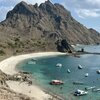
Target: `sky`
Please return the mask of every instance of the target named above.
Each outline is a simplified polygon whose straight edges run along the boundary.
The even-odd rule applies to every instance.
[[[49,0],[53,3],[59,3],[63,5],[66,9],[70,11],[72,16],[78,21],[88,28],[93,28],[100,32],[100,0]],[[7,12],[12,9],[13,9],[14,6],[18,3],[22,1],[22,0],[4,0],[0,0],[0,21],[3,21],[6,17]],[[24,1],[28,3],[29,4],[33,4],[37,3],[39,4],[46,1],[47,0],[23,0]]]

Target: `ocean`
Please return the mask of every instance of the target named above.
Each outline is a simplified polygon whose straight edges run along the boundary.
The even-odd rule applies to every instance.
[[[17,69],[20,70],[30,72],[32,73],[32,79],[34,84],[36,84],[42,88],[49,91],[50,92],[54,93],[66,99],[67,100],[100,100],[100,92],[92,92],[92,90],[88,90],[88,94],[83,96],[77,96],[77,97],[73,95],[74,91],[78,89],[86,90],[84,89],[89,86],[90,87],[95,86],[96,88],[100,88],[100,76],[96,71],[100,69],[100,55],[86,54],[84,55],[80,55],[80,58],[75,57],[71,56],[63,55],[65,56],[60,56],[44,57],[36,58],[36,60],[28,59],[21,62],[17,65]],[[85,52],[86,51],[93,52],[100,52],[100,46],[93,46],[77,45],[79,46],[75,47],[76,50],[80,50],[79,49],[84,47]],[[65,83],[62,85],[50,85],[49,82],[54,79],[61,80]],[[83,82],[83,85],[76,85],[72,83],[77,81],[82,82]],[[62,64],[62,67],[56,67],[57,62]],[[80,64],[83,68],[82,69],[78,69],[78,65]],[[69,68],[71,72],[69,74],[67,71]],[[85,74],[88,73],[88,77],[85,77]]]

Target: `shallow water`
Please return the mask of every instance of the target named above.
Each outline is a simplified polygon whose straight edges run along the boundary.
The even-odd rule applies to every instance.
[[[86,96],[76,97],[72,94],[76,89],[80,89],[84,90],[86,86],[96,86],[98,89],[100,86],[100,75],[95,72],[100,68],[100,56],[98,55],[83,55],[79,57],[81,58],[77,58],[69,56],[61,56],[51,57],[37,58],[37,59],[36,63],[28,63],[32,60],[30,59],[26,60],[18,64],[18,69],[26,71],[33,73],[32,74],[33,79],[35,79],[35,83],[46,89],[59,95],[65,98],[67,99],[65,100],[100,100],[100,92],[93,93],[90,89],[89,92]],[[49,82],[53,79],[57,79],[62,80],[66,83],[63,85],[57,86],[49,85]],[[73,81],[79,81],[84,82],[84,85],[73,85]],[[62,63],[63,65],[63,67],[61,68],[57,68],[56,65],[58,63]],[[81,64],[83,67],[83,69],[81,70],[78,69],[78,64]],[[67,73],[67,69],[70,69],[71,71],[71,73]],[[89,73],[89,76],[87,77],[85,77],[85,73]]]
[[[77,97],[73,96],[73,92],[77,89],[80,89],[85,90],[85,87],[90,86],[97,86],[95,87],[100,88],[100,75],[95,72],[99,69],[100,69],[100,55],[92,55],[88,54],[90,55],[81,55],[80,58],[77,58],[69,56],[61,56],[49,57],[37,58],[37,61],[34,62],[34,60],[32,63],[31,59],[26,60],[18,64],[17,68],[21,70],[27,71],[32,73],[32,76],[35,81],[34,82],[43,88],[47,89],[49,91],[59,95],[65,98],[67,99],[65,100],[100,100],[100,92],[93,92],[90,90],[89,90],[87,95],[79,97]],[[74,48],[77,50],[81,50],[79,49],[84,48],[85,51],[92,52],[96,52],[100,53],[100,45],[97,46],[93,45],[85,46],[87,45],[78,45]],[[64,85],[56,86],[50,85],[49,83],[52,79],[56,79],[63,80],[65,82]],[[84,82],[84,85],[75,85],[74,86],[73,81],[79,81]],[[56,64],[59,63],[63,64],[63,67],[59,68],[56,67]],[[83,68],[84,69],[80,70],[78,68],[78,64],[81,64]],[[67,73],[68,68],[69,69],[71,70],[71,73]],[[87,73],[90,75],[87,77],[85,77],[86,72]]]

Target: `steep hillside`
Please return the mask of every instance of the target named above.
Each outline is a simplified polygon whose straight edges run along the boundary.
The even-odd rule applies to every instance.
[[[72,17],[70,12],[65,9],[62,5],[58,4],[52,4],[49,0],[44,3],[43,3],[38,6],[38,4],[33,5],[29,5],[23,1],[16,5],[13,10],[12,10],[8,12],[5,20],[0,23],[0,44],[1,48],[0,50],[1,54],[8,53],[12,53],[14,54],[22,52],[44,51],[54,51],[58,50],[63,51],[69,50],[70,50],[71,47],[70,47],[69,43],[72,44],[80,43],[85,44],[95,43],[100,42],[100,37],[99,33],[93,30],[87,28],[78,22]],[[63,42],[65,42],[66,46],[64,48]],[[66,39],[67,41],[64,40]]]

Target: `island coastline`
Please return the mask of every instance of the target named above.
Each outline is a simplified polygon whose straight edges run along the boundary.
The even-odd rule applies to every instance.
[[[1,67],[0,65],[1,72],[2,71],[7,74],[9,75],[13,75],[19,72],[18,71],[17,69],[16,71],[16,65],[22,61],[27,59],[41,57],[54,56],[63,55],[67,55],[66,53],[54,52],[43,52],[39,53],[25,54],[23,55],[13,56],[2,61],[0,63]],[[32,98],[35,98],[37,100],[42,100],[47,99],[51,97],[51,95],[43,91],[40,87],[33,84],[30,86],[24,82],[20,84],[20,82],[18,82],[9,80],[7,81],[6,82],[8,86],[9,86],[11,90],[15,91],[15,92],[24,94]]]

